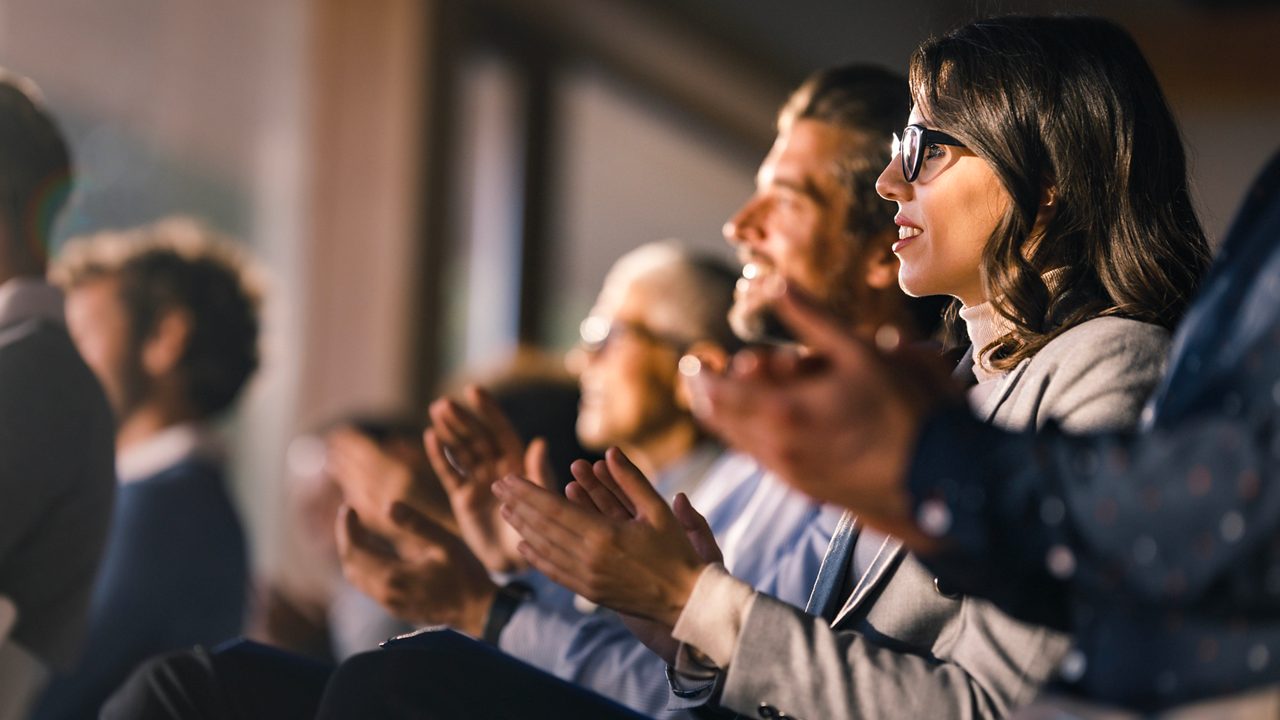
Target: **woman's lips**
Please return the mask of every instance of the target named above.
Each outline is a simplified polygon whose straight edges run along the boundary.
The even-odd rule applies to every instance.
[[[902,218],[895,218],[895,222],[898,226],[898,241],[894,242],[891,247],[891,251],[896,253],[909,244],[911,240],[923,233],[922,228],[918,227]]]

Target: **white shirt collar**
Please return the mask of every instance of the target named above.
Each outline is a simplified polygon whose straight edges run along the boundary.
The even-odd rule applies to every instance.
[[[41,319],[64,323],[64,297],[62,292],[42,279],[34,277],[14,277],[0,285],[0,327],[8,326],[31,319]]]
[[[224,454],[223,444],[209,426],[196,422],[188,422],[171,426],[150,437],[119,452],[116,463],[117,477],[122,485],[148,478],[183,461],[193,458],[221,459]]]

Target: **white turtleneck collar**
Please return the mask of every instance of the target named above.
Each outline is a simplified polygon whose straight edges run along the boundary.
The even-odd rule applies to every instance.
[[[984,349],[993,342],[1013,329],[1012,323],[997,312],[989,301],[970,307],[962,307],[959,311],[959,316],[965,323],[968,336],[972,346],[971,350],[974,362],[973,371],[978,382],[982,383],[1003,377],[1006,373],[991,367],[987,359],[982,354]]]

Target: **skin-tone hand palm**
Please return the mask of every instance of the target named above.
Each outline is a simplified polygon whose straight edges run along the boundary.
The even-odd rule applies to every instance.
[[[364,525],[355,511],[345,506],[340,510],[335,531],[343,572],[348,581],[400,619],[415,624],[446,624],[475,636],[479,635],[497,589],[487,572],[458,536],[403,503],[395,503],[389,515],[399,530],[394,539],[384,538]]]
[[[704,520],[683,497],[677,502],[680,516],[658,495],[649,482],[620,450],[612,447],[595,467],[581,460],[570,469],[574,477],[563,498],[516,476],[507,476],[493,487],[502,504],[502,514],[524,538],[518,550],[540,572],[586,598],[649,623],[634,623],[640,639],[663,646],[654,650],[669,658],[671,649],[669,635],[703,569],[720,556]]]
[[[446,398],[437,399],[428,409],[433,425],[424,435],[424,444],[431,464],[446,491],[463,537],[484,565],[494,572],[511,572],[526,568],[526,561],[517,549],[521,537],[499,516],[499,504],[492,492],[493,483],[508,474],[523,474],[550,488],[551,472],[547,462],[545,442],[537,438],[526,447],[510,422],[489,394],[477,386],[469,386],[464,390],[465,404]]]
[[[326,435],[327,469],[342,491],[344,502],[355,510],[369,527],[388,537],[400,531],[390,519],[391,508],[397,501],[405,504],[456,534],[460,532],[443,489],[427,476],[425,462],[418,450],[418,458],[412,458],[413,449],[381,445],[353,428],[343,427],[332,431]]]

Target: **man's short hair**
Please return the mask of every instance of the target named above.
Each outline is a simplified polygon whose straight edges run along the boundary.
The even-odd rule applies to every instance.
[[[847,65],[823,69],[809,76],[792,94],[780,110],[777,122],[779,134],[783,134],[798,120],[815,120],[833,125],[849,132],[852,138],[844,156],[837,158],[838,176],[850,191],[853,202],[848,223],[849,230],[858,236],[868,237],[893,227],[894,205],[880,198],[875,187],[876,180],[891,159],[891,136],[904,125],[912,104],[906,78],[883,68],[866,65]]]
[[[46,255],[48,239],[54,222],[70,194],[72,187],[72,163],[69,149],[55,121],[45,109],[39,88],[31,80],[0,68],[0,219],[13,235],[12,240],[41,262]]]
[[[120,299],[129,318],[133,343],[138,347],[153,333],[164,314],[175,309],[191,315],[191,335],[179,367],[185,378],[190,401],[206,417],[228,408],[259,363],[258,336],[262,290],[256,270],[238,245],[191,218],[171,217],[132,230],[107,232],[69,241],[49,274],[55,283],[69,290],[97,279],[112,278],[119,282]]]

